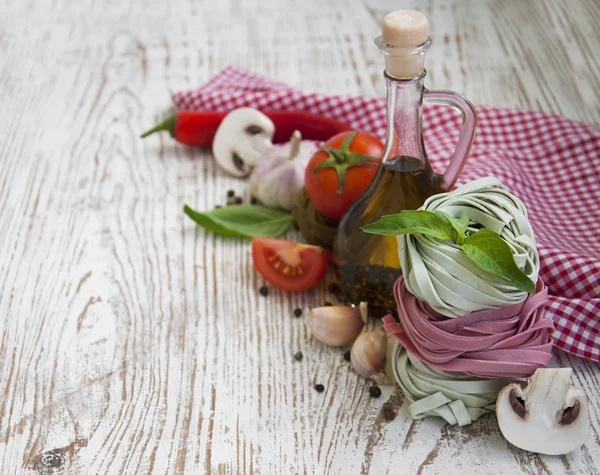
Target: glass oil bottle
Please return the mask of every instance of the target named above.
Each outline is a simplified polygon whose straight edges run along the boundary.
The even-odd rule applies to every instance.
[[[386,65],[384,75],[387,86],[387,125],[386,148],[377,175],[367,190],[349,210],[340,223],[334,245],[333,261],[340,289],[350,303],[368,302],[371,314],[381,316],[396,310],[393,289],[394,283],[401,275],[397,238],[364,233],[361,227],[377,220],[382,216],[420,207],[429,196],[449,190],[462,170],[474,138],[477,120],[475,108],[467,99],[453,92],[427,90],[423,83],[425,77],[424,58],[431,44],[427,18],[421,12],[402,10],[390,14],[384,19],[383,34],[374,41],[384,54]],[[458,143],[445,173],[441,175],[434,172],[429,163],[424,146],[422,124],[422,107],[424,101],[452,107],[461,113],[462,125]]]

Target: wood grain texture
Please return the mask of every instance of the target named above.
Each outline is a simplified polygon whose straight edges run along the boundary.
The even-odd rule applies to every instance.
[[[417,6],[430,16],[435,43],[428,57],[429,86],[462,91],[476,103],[541,110],[600,125],[599,83],[600,9],[596,0],[548,1],[428,1],[369,0],[365,2],[198,0],[171,2],[130,1],[6,0],[0,6],[0,110],[4,119],[0,152],[0,473],[264,473],[392,473],[429,474],[600,473],[600,390],[598,365],[558,352],[556,364],[575,366],[575,383],[591,396],[593,431],[585,447],[565,457],[543,457],[517,450],[504,441],[492,417],[465,428],[447,427],[438,420],[410,421],[401,393],[390,388],[376,401],[368,396],[368,384],[352,372],[339,351],[312,341],[304,320],[291,316],[295,307],[311,307],[331,298],[323,287],[293,296],[273,289],[265,299],[256,292],[263,282],[253,269],[247,241],[218,238],[195,227],[180,211],[184,203],[203,210],[224,202],[228,188],[247,194],[247,183],[223,175],[208,153],[179,146],[165,136],[140,141],[137,134],[168,113],[169,91],[197,86],[230,63],[283,80],[303,89],[325,93],[383,95],[382,57],[371,41],[379,32],[379,22],[388,11]],[[381,406],[390,398],[399,414],[393,422],[383,421]],[[327,387],[321,395],[311,388],[318,381]],[[303,362],[293,361],[296,350],[305,353]]]

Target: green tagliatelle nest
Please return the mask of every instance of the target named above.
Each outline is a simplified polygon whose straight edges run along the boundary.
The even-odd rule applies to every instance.
[[[524,301],[527,293],[482,269],[469,259],[459,245],[449,241],[441,241],[426,235],[398,235],[399,254],[407,289],[418,298],[428,303],[433,309],[446,316],[455,318],[478,310],[502,307]],[[499,234],[510,248],[517,266],[535,283],[539,273],[539,258],[536,247],[534,233],[528,220],[525,206],[518,198],[508,192],[505,186],[496,178],[488,177],[471,182],[451,192],[435,195],[428,199],[420,209],[430,211],[442,211],[457,219],[465,213],[469,219],[469,226],[466,234],[470,235],[482,228],[487,228]]]
[[[444,418],[448,423],[463,426],[471,423],[484,414],[495,412],[495,405],[498,394],[502,387],[509,383],[510,379],[499,379],[493,380],[477,378],[460,373],[452,373],[431,368],[409,353],[400,344],[396,344],[393,353],[393,371],[395,380],[401,388],[408,402],[408,411],[413,419],[419,419],[429,416],[438,416]]]

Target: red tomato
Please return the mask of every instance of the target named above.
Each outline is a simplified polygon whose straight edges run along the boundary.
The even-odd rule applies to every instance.
[[[323,146],[331,151],[318,151],[310,159],[305,174],[305,190],[310,200],[317,210],[331,220],[339,221],[348,209],[369,186],[378,169],[379,161],[384,151],[384,144],[376,137],[370,133],[348,131],[340,133],[330,138]],[[350,134],[355,134],[348,146],[343,142]]]
[[[324,276],[332,255],[327,251],[317,246],[307,245],[282,239],[255,237],[252,240],[252,251],[254,266],[267,281],[281,289],[292,291],[302,291],[315,286]]]

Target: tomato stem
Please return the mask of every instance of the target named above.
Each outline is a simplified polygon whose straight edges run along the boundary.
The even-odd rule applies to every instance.
[[[330,147],[321,146],[321,150],[327,153],[330,156],[313,169],[312,175],[321,170],[328,168],[333,168],[336,172],[339,182],[339,187],[336,194],[341,194],[344,190],[346,178],[346,173],[348,169],[357,166],[379,166],[379,164],[373,162],[381,160],[377,158],[353,152],[349,150],[352,142],[358,132],[355,131],[348,135],[337,150]]]

